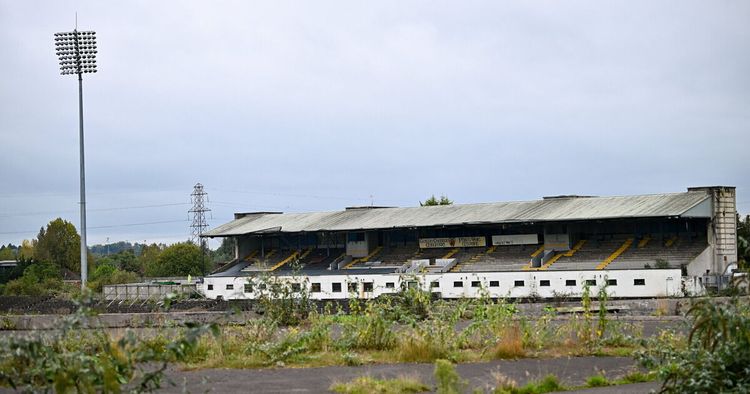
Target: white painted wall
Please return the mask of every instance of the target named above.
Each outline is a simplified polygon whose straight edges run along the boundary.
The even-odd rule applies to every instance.
[[[491,297],[505,297],[520,298],[534,295],[544,298],[549,298],[562,295],[578,297],[582,294],[584,280],[596,280],[596,285],[591,288],[592,294],[596,293],[607,279],[616,280],[617,284],[608,286],[608,293],[613,297],[656,297],[681,296],[681,269],[649,269],[645,270],[546,271],[491,272],[483,273],[473,273],[465,272],[434,274],[402,275],[398,274],[380,274],[320,275],[305,277],[276,277],[280,280],[301,283],[308,289],[312,283],[320,283],[321,292],[309,295],[314,299],[349,299],[348,284],[356,281],[358,290],[353,296],[360,298],[374,298],[381,295],[399,291],[402,283],[416,280],[423,289],[429,289],[431,282],[438,282],[439,286],[431,290],[435,292],[440,292],[443,298],[479,298],[485,290]],[[207,298],[240,299],[255,299],[255,293],[244,293],[244,286],[248,281],[248,277],[206,277],[203,286],[198,289],[203,292]],[[373,292],[363,292],[363,283],[372,283]],[[341,283],[341,292],[332,292],[333,283]],[[472,281],[478,281],[481,287],[472,287]],[[634,280],[643,280],[643,285],[636,285]],[[549,281],[549,286],[542,286],[542,280]],[[568,285],[565,281],[575,281],[575,285]],[[516,281],[523,281],[523,286],[516,285]],[[456,282],[462,283],[460,287],[456,286]],[[394,284],[389,288],[388,283]]]

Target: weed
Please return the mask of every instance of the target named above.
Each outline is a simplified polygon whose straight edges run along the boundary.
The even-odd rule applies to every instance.
[[[393,323],[385,318],[384,312],[373,304],[369,304],[363,313],[344,325],[342,337],[342,344],[347,347],[358,349],[382,350],[392,348],[396,341],[394,333],[392,329]]]
[[[466,384],[461,379],[455,369],[455,366],[448,360],[439,359],[435,363],[434,375],[437,382],[437,394],[456,394],[461,393],[463,388]]]
[[[494,379],[495,387],[493,392],[498,393],[512,392],[517,389],[517,382],[506,375],[502,373],[498,370],[499,371],[493,371],[491,374]]]
[[[458,337],[452,323],[439,320],[428,320],[401,333],[398,345],[399,353],[399,360],[406,362],[431,362],[441,358],[454,358],[454,352],[458,347]]]
[[[586,380],[586,386],[589,387],[604,387],[610,385],[610,383],[608,379],[602,374],[599,374],[591,376]]]
[[[498,335],[498,340],[491,353],[492,357],[498,359],[504,359],[517,358],[525,356],[522,334],[518,324],[514,324],[503,329]]]
[[[139,392],[152,391],[161,387],[165,370],[170,362],[186,360],[196,348],[200,337],[210,331],[216,336],[220,333],[217,326],[188,324],[174,339],[168,340],[161,338],[151,341],[142,341],[130,329],[118,340],[114,340],[102,331],[95,330],[91,333],[79,330],[93,313],[88,304],[92,301],[84,294],[83,299],[77,302],[77,312],[65,318],[59,331],[46,338],[40,336],[18,337],[7,337],[0,339],[0,383],[20,391],[39,392],[120,392],[124,384]]]
[[[638,353],[638,359],[644,367],[656,370],[659,378],[663,380],[662,392],[750,392],[750,374],[747,367],[750,363],[750,307],[745,299],[734,297],[728,303],[722,304],[710,299],[703,299],[694,303],[687,314],[692,322],[692,327],[686,343],[676,342],[674,334],[663,333],[655,340],[645,342],[644,350]]]
[[[378,379],[368,376],[364,376],[347,383],[335,383],[329,389],[337,393],[352,394],[365,394],[376,393],[389,394],[412,393],[419,393],[429,391],[430,388],[415,377],[403,376],[393,379]]]
[[[525,385],[517,388],[512,386],[497,386],[493,392],[495,394],[541,394],[560,391],[565,391],[566,387],[561,384],[555,375],[550,374],[541,379],[541,380],[529,382]]]
[[[630,384],[635,383],[648,382],[653,380],[657,377],[651,373],[645,373],[638,371],[633,371],[619,379],[614,381],[613,384],[617,385],[622,384]]]

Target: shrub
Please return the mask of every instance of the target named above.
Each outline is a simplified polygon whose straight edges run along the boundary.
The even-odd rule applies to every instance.
[[[661,335],[656,339],[645,343],[644,350],[638,353],[637,357],[643,366],[655,370],[659,379],[663,380],[662,391],[671,393],[728,392],[750,392],[750,306],[746,301],[735,297],[725,304],[720,304],[710,299],[703,299],[694,303],[686,315],[691,319],[692,327],[686,344],[682,344],[667,333]]]
[[[58,293],[64,288],[59,268],[52,263],[40,262],[30,264],[24,271],[23,275],[19,278],[8,282],[4,290],[4,294],[9,295],[18,295],[43,296]]]
[[[363,315],[355,316],[343,325],[342,344],[345,346],[357,349],[380,350],[384,350],[392,348],[396,340],[393,330],[393,323],[386,319],[383,311],[369,303]]]
[[[435,362],[434,376],[437,383],[437,394],[457,394],[462,392],[462,389],[465,384],[456,371],[454,365],[449,361],[440,359]]]
[[[210,331],[218,336],[218,328],[214,325],[187,325],[182,333],[175,340],[162,344],[142,342],[132,331],[127,331],[123,337],[115,341],[102,331],[87,332],[78,330],[92,312],[85,304],[81,304],[76,313],[65,318],[60,330],[51,335],[22,337],[9,336],[0,339],[0,363],[3,367],[0,373],[0,383],[25,392],[120,392],[125,384],[135,392],[152,391],[161,387],[164,372],[170,362],[184,360],[195,348],[201,335]]]

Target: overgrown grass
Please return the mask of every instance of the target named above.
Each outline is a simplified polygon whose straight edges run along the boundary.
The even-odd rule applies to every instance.
[[[461,379],[454,366],[449,360],[437,360],[435,363],[434,375],[437,383],[437,387],[436,392],[439,394],[457,394],[461,393],[466,385],[466,383]]]
[[[611,384],[609,380],[602,374],[599,374],[591,376],[586,380],[586,386],[589,387],[603,387],[608,386]]]
[[[523,339],[523,335],[519,326],[516,324],[505,328],[498,334],[498,340],[491,353],[493,358],[500,359],[507,359],[524,357],[526,354],[524,350]]]
[[[344,394],[369,394],[373,393],[390,394],[415,393],[428,392],[430,388],[415,377],[403,376],[392,379],[378,379],[368,376],[360,377],[346,383],[334,383],[330,388],[331,391]]]
[[[525,385],[520,387],[516,387],[515,382],[511,380],[505,380],[499,381],[500,385],[496,386],[493,392],[495,394],[541,394],[567,390],[567,387],[561,384],[557,376],[550,374],[539,380],[529,382]],[[495,381],[498,381],[497,376]]]

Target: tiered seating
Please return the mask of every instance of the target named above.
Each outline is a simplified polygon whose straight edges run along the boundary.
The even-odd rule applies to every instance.
[[[241,270],[247,272],[254,271],[269,271],[280,267],[282,263],[286,264],[294,255],[298,253],[297,251],[288,250],[284,251],[280,251],[277,249],[273,249],[265,253],[265,257],[260,257],[259,254],[250,254],[256,256],[244,259],[248,262],[247,266]]]
[[[405,245],[401,245],[386,247],[377,258],[383,263],[381,264],[392,265],[401,265],[414,258],[419,252],[419,247],[415,244],[407,244]]]
[[[460,264],[457,270],[464,272],[497,271],[508,271],[521,270],[528,265],[532,254],[538,249],[538,245],[510,245],[508,246],[495,246],[484,250],[484,253],[476,254]]]
[[[636,246],[632,247],[624,253],[607,267],[609,269],[643,269],[647,265],[652,268],[656,268],[657,260],[663,260],[667,262],[669,267],[676,268],[689,263],[708,247],[706,239],[695,240],[673,237],[668,237],[664,239],[651,238],[644,237]],[[645,243],[643,239],[648,239]]]
[[[328,250],[324,248],[318,249],[314,248],[310,248],[304,250],[295,260],[282,266],[277,270],[282,271],[291,271],[295,269],[312,270],[323,270],[328,268],[331,262],[342,255],[345,251],[342,249],[330,249],[330,256]]]
[[[412,259],[437,259],[442,258],[454,248],[429,248],[427,249],[420,249],[418,253],[413,256]]]
[[[554,264],[550,265],[547,269],[552,270],[593,270],[620,248],[628,237],[617,237],[601,240],[591,239],[586,241],[581,248],[570,256],[566,255],[567,252],[562,252],[561,255]]]
[[[354,259],[343,268],[347,269],[350,268],[365,267],[369,267],[368,262],[380,261],[378,258],[384,248],[381,246],[376,247],[371,253],[366,256],[359,258]]]

